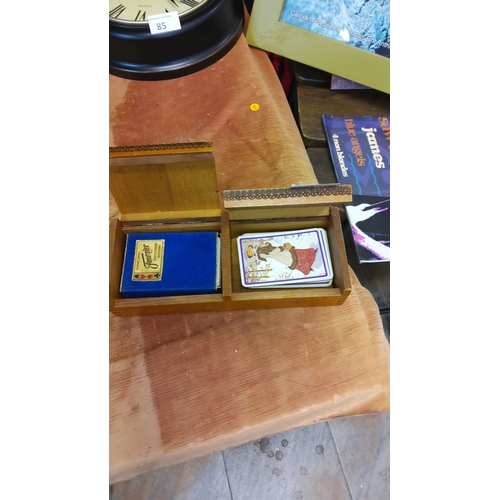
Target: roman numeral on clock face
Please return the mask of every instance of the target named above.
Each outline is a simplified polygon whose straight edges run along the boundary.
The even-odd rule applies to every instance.
[[[180,2],[188,6],[192,7],[196,7],[200,2],[195,0],[180,0]]]
[[[135,21],[146,21],[146,11],[143,11],[139,10],[135,18]]]
[[[119,4],[119,5],[110,11],[109,12],[109,17],[111,17],[118,18],[126,9],[126,7],[121,4]]]

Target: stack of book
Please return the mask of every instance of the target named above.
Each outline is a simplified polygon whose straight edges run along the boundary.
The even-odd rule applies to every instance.
[[[362,263],[390,261],[390,116],[335,116],[323,114],[322,118],[330,152],[338,182],[352,185],[353,201],[346,208],[347,217],[351,227],[358,259]]]

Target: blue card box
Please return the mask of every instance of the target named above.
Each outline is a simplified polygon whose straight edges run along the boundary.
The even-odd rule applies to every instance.
[[[216,293],[220,285],[220,246],[218,233],[213,231],[199,232],[148,233],[128,234],[126,244],[120,292],[126,298],[159,297],[177,295],[192,295]],[[159,248],[161,253],[156,262],[147,257],[155,252],[154,248]]]

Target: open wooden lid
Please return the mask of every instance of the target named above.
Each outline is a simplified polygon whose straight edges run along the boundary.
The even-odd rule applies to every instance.
[[[330,205],[352,202],[352,185],[324,184],[322,185],[293,185],[289,188],[252,189],[248,190],[224,190],[223,195],[224,208],[228,210],[230,219],[235,220],[249,217],[256,218],[297,217],[317,216],[328,215]]]
[[[208,142],[194,143],[166,144],[143,146],[114,147],[109,149],[109,186],[124,221],[147,221],[168,219],[220,217],[221,212],[219,191],[212,143]]]

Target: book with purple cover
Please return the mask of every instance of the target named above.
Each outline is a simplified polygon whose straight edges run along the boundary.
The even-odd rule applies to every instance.
[[[352,195],[390,196],[390,116],[336,116],[323,114],[322,119],[335,172],[339,183],[352,185]]]

